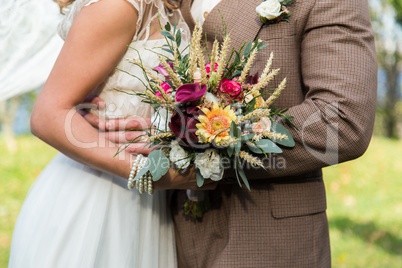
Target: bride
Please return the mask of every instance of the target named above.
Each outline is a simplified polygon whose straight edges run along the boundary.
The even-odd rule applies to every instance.
[[[144,90],[142,83],[124,72],[134,73],[141,78],[142,72],[126,60],[141,55],[142,61],[150,68],[158,65],[158,56],[152,52],[163,44],[164,40],[160,34],[160,25],[172,20],[189,33],[177,10],[165,0],[70,0],[71,4],[64,19],[59,27],[59,34],[65,39],[65,43],[49,77],[38,98],[31,119],[32,132],[41,139],[61,151],[41,174],[32,187],[21,210],[14,232],[9,263],[9,267],[176,267],[173,227],[166,205],[165,189],[188,189],[196,186],[194,173],[183,175],[171,170],[159,181],[154,183],[155,192],[152,196],[128,190],[126,185],[135,156],[125,151],[114,157],[119,146],[107,142],[106,132],[97,132],[77,111],[76,106],[84,101],[87,95],[97,92],[105,101],[105,119],[120,118],[134,115],[140,118],[150,118],[153,109],[136,96],[125,94],[120,91]],[[145,155],[150,151],[138,143],[134,150]],[[140,120],[135,124],[139,127],[145,125]]]

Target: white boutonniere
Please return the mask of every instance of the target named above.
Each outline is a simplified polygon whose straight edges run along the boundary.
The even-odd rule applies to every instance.
[[[293,1],[294,0],[264,0],[261,4],[256,7],[256,11],[260,19],[263,24],[271,24],[276,23],[282,21],[288,21],[290,16],[290,13],[286,6],[290,5]]]

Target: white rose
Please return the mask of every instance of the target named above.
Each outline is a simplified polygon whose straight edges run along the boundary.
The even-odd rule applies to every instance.
[[[170,112],[167,111],[166,108],[160,108],[152,115],[151,120],[152,124],[156,127],[157,130],[164,132],[168,130],[167,124],[170,122],[171,115]]]
[[[188,167],[190,163],[189,155],[187,151],[186,151],[180,146],[176,140],[175,140],[171,142],[171,150],[169,155],[169,159],[179,168],[184,169]]]
[[[266,0],[256,7],[256,11],[258,14],[260,16],[267,19],[267,20],[271,20],[276,18],[280,16],[282,14],[281,7],[281,1],[277,0]]]
[[[209,92],[206,92],[205,97],[206,101],[212,103],[219,103],[218,98],[213,94]]]
[[[203,178],[208,179],[208,178],[215,181],[219,181],[223,176],[223,169],[220,162],[220,157],[216,150],[212,149],[207,149],[204,153],[200,153],[195,156],[195,161],[194,159],[195,166],[199,169],[201,174]]]
[[[257,134],[261,134],[265,131],[269,132],[271,128],[271,121],[270,119],[266,117],[261,117],[259,121],[252,124],[252,131]]]

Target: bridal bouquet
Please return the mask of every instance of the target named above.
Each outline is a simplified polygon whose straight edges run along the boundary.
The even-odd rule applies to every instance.
[[[244,165],[264,168],[261,156],[271,153],[282,153],[280,146],[293,147],[295,143],[288,130],[273,119],[279,117],[291,125],[291,117],[282,110],[273,109],[272,104],[286,86],[286,78],[281,82],[277,88],[267,89],[268,84],[278,73],[280,69],[271,69],[273,55],[271,54],[260,76],[250,74],[250,70],[260,50],[266,46],[260,41],[245,43],[239,51],[230,50],[230,35],[226,36],[221,44],[216,40],[208,54],[202,45],[202,28],[195,27],[189,46],[181,51],[181,31],[168,23],[161,32],[167,42],[162,48],[165,55],[160,54],[160,65],[153,68],[158,74],[145,68],[141,60],[132,59],[131,62],[141,67],[148,81],[144,81],[146,88],[145,92],[135,94],[142,96],[144,102],[151,104],[156,109],[152,119],[155,129],[147,134],[150,144],[157,148],[149,154],[147,165],[135,175],[137,179],[149,172],[155,181],[159,180],[172,165],[179,170],[194,166],[196,173],[197,184],[200,188],[207,179],[217,181],[221,180],[224,172],[224,163],[229,163],[235,171],[238,183],[250,189],[249,183],[244,171]],[[262,96],[263,90],[270,90],[269,98],[265,100]]]

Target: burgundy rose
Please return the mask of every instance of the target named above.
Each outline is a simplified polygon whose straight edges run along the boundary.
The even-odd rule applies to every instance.
[[[238,99],[241,96],[242,92],[242,88],[240,83],[238,82],[227,79],[223,79],[220,86],[219,91],[224,94],[228,96],[232,100]]]
[[[247,76],[246,81],[247,84],[249,84],[253,85],[258,83],[258,80],[259,76],[258,71],[257,73],[252,76],[252,75]]]
[[[175,98],[177,102],[182,103],[191,102],[199,100],[206,93],[207,89],[206,85],[201,86],[200,84],[196,83],[192,84],[184,84],[179,87],[176,91],[176,93]]]
[[[196,107],[188,107],[184,110],[176,109],[174,112],[169,123],[169,127],[176,137],[176,139],[180,145],[193,148],[199,148],[206,146],[203,144],[198,144],[198,138],[195,133],[197,130],[196,124],[200,122],[197,119],[199,114],[202,113],[200,109]]]

